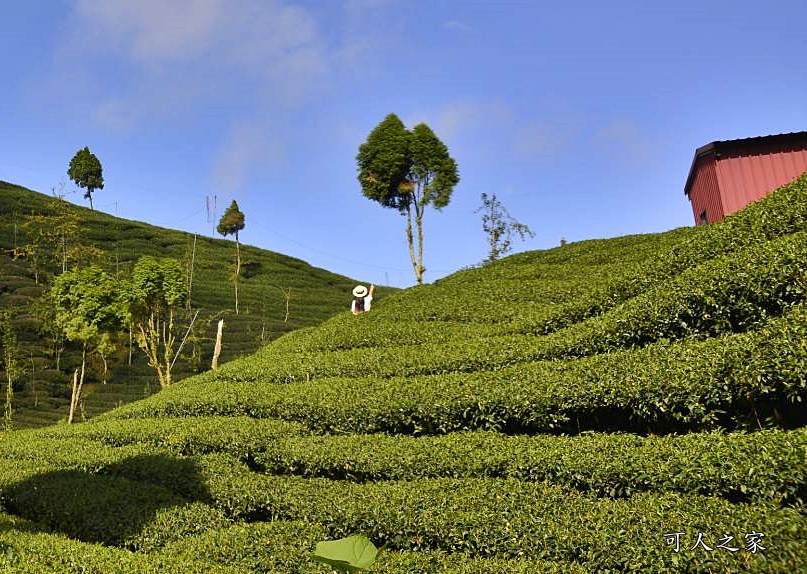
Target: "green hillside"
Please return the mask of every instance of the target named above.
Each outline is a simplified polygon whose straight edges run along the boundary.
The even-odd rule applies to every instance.
[[[347,307],[354,281],[290,257],[245,245],[241,251],[243,265],[239,287],[239,315],[234,313],[234,289],[230,278],[235,256],[234,241],[197,236],[194,249],[194,235],[118,218],[77,206],[11,184],[0,182],[0,310],[10,309],[25,371],[15,386],[15,425],[35,427],[66,419],[70,394],[69,381],[81,358],[76,346],[67,345],[63,356],[56,357],[53,343],[41,331],[43,319],[33,304],[63,267],[60,230],[69,224],[71,215],[79,227],[67,246],[80,245],[67,265],[97,263],[116,277],[125,277],[139,256],[174,257],[182,262],[191,280],[190,269],[193,262],[190,305],[183,324],[187,326],[196,311],[200,312],[175,368],[176,379],[211,368],[217,321],[223,317],[225,326],[220,363],[249,354],[284,333],[319,323]],[[148,367],[145,355],[134,345],[130,365],[127,340],[112,361],[105,385],[102,380],[100,360],[89,373],[82,415],[87,418],[159,390],[154,370]],[[391,290],[381,288],[379,298]]]
[[[328,571],[309,558],[317,542],[364,532],[377,546],[386,545],[372,571],[384,573],[771,572],[792,574],[807,569],[807,175],[718,224],[654,234],[575,243],[546,251],[524,253],[426,285],[392,294],[359,318],[342,311],[321,325],[290,332],[255,352],[78,425],[11,431],[0,435],[0,572],[311,573]]]

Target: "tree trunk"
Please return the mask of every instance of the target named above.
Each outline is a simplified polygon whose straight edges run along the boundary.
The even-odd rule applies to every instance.
[[[406,231],[410,257],[413,268],[418,284],[422,284],[422,277],[419,271],[418,263],[415,256],[414,241],[411,217],[411,208],[408,203],[406,208],[407,224]]]
[[[423,274],[425,270],[423,266],[423,237],[422,214],[422,210],[419,214],[416,207],[416,221],[418,236],[418,260],[416,268],[416,274],[419,285],[423,283]]]
[[[238,237],[236,232],[236,249],[237,255],[236,266],[236,270],[234,278],[235,290],[235,312],[237,316],[239,311],[238,306],[238,282],[240,274],[240,251]]]
[[[171,373],[172,364],[173,346],[174,339],[173,332],[173,310],[170,310],[168,323],[166,332],[166,326],[163,322],[163,355],[165,367],[162,382],[163,388],[170,386],[172,382]]]

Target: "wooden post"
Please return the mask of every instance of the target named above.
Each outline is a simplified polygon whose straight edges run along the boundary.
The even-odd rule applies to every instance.
[[[224,320],[220,319],[218,323],[216,340],[212,362],[212,369],[217,371],[218,365],[218,360],[221,350],[221,345],[222,335],[224,324]]]
[[[78,384],[78,368],[74,372],[70,404],[68,420],[67,423],[71,424],[73,420],[74,413],[76,401],[76,397]]]

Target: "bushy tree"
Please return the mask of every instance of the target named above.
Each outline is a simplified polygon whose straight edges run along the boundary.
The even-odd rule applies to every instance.
[[[77,152],[70,162],[67,174],[79,187],[86,189],[84,197],[89,200],[91,209],[93,209],[92,196],[93,192],[98,189],[103,189],[104,183],[101,163],[95,155],[91,153],[87,146]]]
[[[238,284],[241,264],[240,260],[239,231],[243,230],[245,226],[245,215],[240,210],[237,203],[234,199],[231,204],[224,213],[217,227],[217,232],[223,236],[234,235],[236,246],[236,261],[235,272],[233,276],[233,280],[235,288],[235,311],[238,315]]]
[[[495,193],[489,196],[485,193],[481,193],[482,205],[475,212],[482,212],[482,219],[483,231],[488,235],[489,251],[487,262],[495,261],[511,250],[513,234],[517,234],[523,242],[526,236],[534,237],[532,230],[526,225],[519,222],[512,217],[498,198]]]
[[[144,255],[135,264],[131,280],[122,283],[122,298],[124,303],[126,320],[133,327],[138,345],[146,354],[151,367],[155,368],[162,389],[171,385],[171,370],[175,353],[174,346],[176,341],[175,326],[176,314],[183,306],[187,296],[187,284],[180,262],[171,258],[159,259]]]
[[[384,207],[396,209],[407,218],[406,231],[411,261],[418,284],[422,284],[425,270],[423,263],[423,217],[427,206],[432,205],[438,210],[448,205],[454,188],[459,181],[457,163],[450,156],[447,148],[426,124],[418,124],[409,132],[395,114],[389,114],[368,136],[366,142],[361,145],[357,156],[358,176],[363,195],[379,203]],[[415,238],[412,223],[413,217],[417,233]]]
[[[82,344],[82,360],[80,372],[75,372],[68,423],[72,423],[76,407],[80,402],[88,353],[98,353],[106,366],[106,357],[114,347],[114,340],[119,332],[124,311],[115,280],[98,267],[91,266],[82,268],[74,268],[58,276],[51,287],[51,297],[55,307],[55,322],[68,340]]]

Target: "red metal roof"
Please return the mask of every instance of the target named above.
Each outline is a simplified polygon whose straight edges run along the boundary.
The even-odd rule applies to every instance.
[[[698,161],[706,156],[713,155],[717,159],[730,154],[739,154],[757,147],[768,145],[776,145],[791,144],[807,147],[807,131],[780,134],[745,138],[732,140],[714,141],[697,149],[691,165],[684,189],[685,195],[689,195],[693,182]]]

